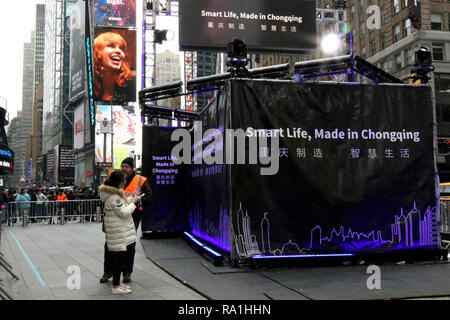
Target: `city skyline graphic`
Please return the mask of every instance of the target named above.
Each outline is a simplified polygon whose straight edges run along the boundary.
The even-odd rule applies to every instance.
[[[438,222],[439,218],[435,207],[428,206],[424,214],[417,209],[415,201],[412,210],[405,215],[404,208],[400,208],[400,214],[394,216],[394,220],[390,227],[391,234],[389,239],[383,239],[381,230],[373,230],[367,233],[354,231],[350,228],[343,226],[337,228],[333,228],[329,234],[325,234],[320,225],[315,226],[310,232],[310,241],[303,245],[294,242],[290,239],[278,248],[274,248],[271,242],[269,213],[265,212],[260,224],[261,231],[260,236],[260,245],[258,244],[257,237],[251,230],[250,218],[247,211],[242,210],[242,203],[239,204],[239,208],[236,214],[236,234],[234,234],[234,241],[238,254],[243,257],[250,257],[256,254],[275,255],[283,255],[300,254],[308,252],[314,249],[327,249],[331,245],[340,247],[344,252],[355,251],[366,248],[374,249],[384,246],[388,249],[414,248],[428,246],[437,246],[440,242],[440,230]]]
[[[352,252],[370,249],[407,249],[431,246],[437,246],[440,242],[440,230],[438,213],[435,207],[428,206],[423,214],[413,202],[413,207],[409,212],[400,207],[400,214],[394,214],[393,221],[389,227],[390,235],[384,238],[381,230],[372,230],[368,232],[358,232],[349,227],[343,226],[332,228],[330,232],[326,232],[322,226],[317,225],[310,230],[309,240],[298,243],[289,238],[285,243],[278,241],[281,245],[275,246],[271,238],[271,229],[270,216],[269,212],[263,212],[263,217],[259,224],[260,234],[251,231],[251,218],[240,202],[235,215],[230,216],[227,210],[220,207],[218,214],[218,221],[214,222],[204,215],[198,203],[189,211],[189,222],[193,234],[230,253],[232,240],[239,257],[249,257],[260,254],[267,255],[289,255],[310,253],[315,250],[338,249],[344,252]],[[232,219],[236,219],[234,225],[230,225]]]
[[[227,210],[220,207],[218,218],[219,216],[218,226],[216,226],[214,222],[209,220],[205,217],[203,217],[203,213],[197,202],[197,204],[189,211],[188,216],[189,222],[191,229],[191,233],[211,243],[217,247],[226,251],[231,252],[230,230],[230,218]]]

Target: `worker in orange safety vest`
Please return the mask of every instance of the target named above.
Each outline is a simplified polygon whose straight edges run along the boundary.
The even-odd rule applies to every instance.
[[[143,213],[143,206],[152,201],[152,191],[147,178],[143,176],[139,175],[134,172],[134,163],[133,158],[125,158],[121,164],[121,170],[125,173],[126,179],[126,183],[124,189],[124,193],[126,197],[141,195],[143,195],[140,202],[136,203],[136,208],[132,215],[136,230],[138,229]],[[127,262],[123,274],[123,282],[127,283],[131,282],[131,274],[133,271],[135,252],[135,243],[134,246],[128,246],[126,254],[127,256]],[[112,276],[112,259],[110,258],[106,244],[105,245],[105,252],[104,273],[99,282],[103,283],[107,282]]]

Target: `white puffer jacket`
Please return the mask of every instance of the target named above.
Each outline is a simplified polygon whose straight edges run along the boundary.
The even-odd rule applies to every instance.
[[[100,200],[104,203],[104,213],[105,211],[104,223],[107,246],[109,251],[126,251],[126,246],[127,246],[135,242],[137,237],[132,215],[136,207],[131,199],[126,199],[122,190],[106,185],[102,185],[99,189]]]

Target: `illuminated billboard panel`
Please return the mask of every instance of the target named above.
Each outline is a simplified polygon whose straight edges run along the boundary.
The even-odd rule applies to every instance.
[[[70,28],[70,84],[69,88],[70,92],[70,99],[85,91],[86,64],[85,39],[85,2],[80,0],[71,7]]]
[[[136,101],[136,31],[123,29],[104,27],[96,27],[94,31],[95,36],[94,41],[93,60],[94,66],[93,83],[94,99],[97,101],[107,101],[123,103]]]
[[[96,114],[96,133],[97,133],[95,141],[95,161],[97,164],[106,163],[111,163],[115,169],[120,169],[121,161],[135,152],[135,140],[136,134],[135,130],[136,126],[136,118],[133,107],[128,107],[117,105],[97,105]],[[102,130],[101,126],[103,121],[110,122],[112,118],[112,130],[106,130],[109,132],[113,131],[113,144],[111,145],[111,134],[106,134],[106,150],[104,150],[105,146],[105,138],[104,134],[100,133]],[[113,158],[111,158],[111,147],[113,150]],[[108,167],[110,165],[104,165]]]
[[[268,52],[293,53],[305,50],[316,50],[316,2],[312,0],[285,0],[281,1],[261,0],[244,1],[238,0],[221,1],[223,0],[182,0],[180,4],[180,49],[189,51],[210,50],[227,51],[227,43],[231,42],[235,37],[243,39],[248,46],[248,52]]]
[[[103,25],[119,27],[136,27],[136,0],[95,0],[93,12],[94,16],[94,24],[99,25]]]

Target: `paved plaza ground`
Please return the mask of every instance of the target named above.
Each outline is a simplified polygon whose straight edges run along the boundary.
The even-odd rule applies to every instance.
[[[100,284],[99,280],[103,272],[104,233],[102,232],[100,223],[84,223],[70,222],[64,225],[30,224],[24,228],[20,226],[7,227],[3,228],[0,250],[12,266],[14,271],[21,280],[17,280],[0,267],[0,278],[3,284],[14,299],[29,300],[54,300],[80,299],[84,300],[101,299],[114,299],[183,300],[197,300],[205,298],[187,287],[163,271],[146,258],[140,241],[137,241],[135,263],[135,268],[131,285],[133,293],[128,295],[116,296],[111,295],[111,281],[105,284]],[[79,266],[81,273],[81,288],[77,290],[71,290],[67,288],[67,281],[71,273],[67,273],[69,266]]]
[[[30,224],[25,228],[19,225],[3,228],[0,251],[12,266],[19,279],[15,279],[0,267],[0,281],[14,299],[21,300],[176,300],[184,301],[213,300],[325,300],[333,299],[346,300],[401,299],[450,299],[450,263],[446,261],[409,262],[384,263],[380,265],[381,277],[381,288],[369,290],[366,282],[370,276],[367,272],[368,264],[309,267],[252,268],[248,266],[232,267],[226,264],[222,267],[214,267],[212,263],[195,251],[181,238],[168,239],[138,240],[136,250],[135,269],[131,286],[133,290],[132,294],[114,297],[111,293],[111,281],[106,284],[98,283],[103,271],[103,255],[104,237],[100,223],[81,223],[72,221],[64,225]],[[70,268],[75,267],[81,271],[80,289],[71,290],[67,286]]]

